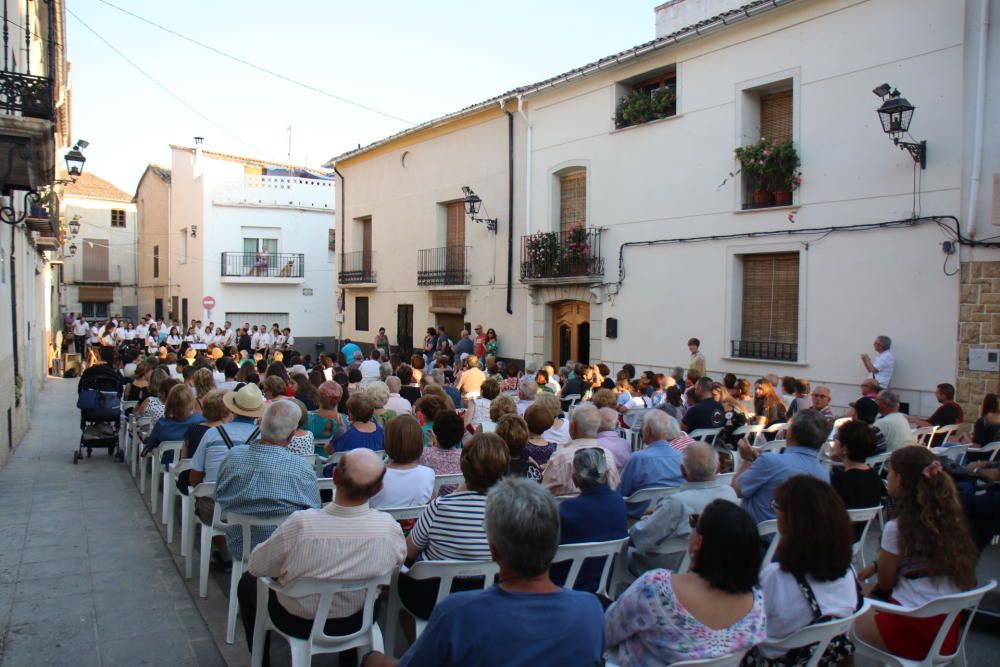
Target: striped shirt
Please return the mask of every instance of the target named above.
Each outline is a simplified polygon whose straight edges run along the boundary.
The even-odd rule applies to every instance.
[[[282,585],[304,578],[311,578],[343,581],[365,579],[385,574],[402,564],[406,553],[405,541],[399,524],[388,514],[371,509],[368,504],[354,507],[344,507],[331,503],[322,509],[309,509],[293,513],[269,538],[254,549],[249,560],[249,570],[252,575],[274,577]],[[356,591],[335,596],[330,609],[329,618],[343,618],[358,612],[363,606],[364,591]],[[296,599],[278,593],[279,602],[291,613],[302,618],[314,618],[319,595]]]
[[[410,535],[413,544],[422,551],[422,558],[426,560],[490,560],[491,556],[485,532],[484,521],[486,494],[469,491],[464,491],[436,498],[419,517]]]
[[[670,442],[670,447],[678,451],[683,451],[696,442],[696,441],[682,431],[679,436]]]

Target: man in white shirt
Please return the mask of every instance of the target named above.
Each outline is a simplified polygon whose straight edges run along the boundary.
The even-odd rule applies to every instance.
[[[362,377],[362,387],[366,386],[369,382],[380,379],[380,351],[377,349],[373,349],[370,358],[362,362],[359,367]]]
[[[878,383],[881,388],[888,388],[894,371],[894,356],[890,349],[892,343],[889,336],[879,335],[873,343],[876,356],[874,360],[867,354],[862,354],[861,359],[867,371]]]
[[[144,316],[134,330],[135,332],[135,338],[143,340],[147,337],[149,330],[148,321]]]
[[[265,329],[261,335],[258,342],[258,349],[263,350],[269,350],[274,343],[274,339],[272,335],[269,331]]]
[[[89,335],[90,327],[85,317],[82,315],[73,323],[74,345],[77,354],[83,355],[85,344]]]
[[[390,395],[385,405],[386,410],[390,410],[397,414],[412,414],[412,404],[405,398],[400,395],[401,381],[399,377],[395,376],[390,376],[385,379]]]
[[[261,348],[259,342],[260,342],[261,334],[256,325],[251,328],[251,351],[255,351]]]
[[[906,446],[915,444],[913,433],[909,421],[906,416],[899,412],[900,400],[898,392],[890,389],[880,391],[876,400],[879,409],[880,417],[876,419],[873,425],[885,438],[886,449],[891,452]]]
[[[294,347],[295,341],[291,331],[290,327],[286,327],[283,331],[283,345],[290,349]]]
[[[390,515],[370,508],[369,499],[381,490],[386,467],[373,451],[362,448],[345,453],[334,469],[335,500],[324,508],[298,511],[289,516],[268,539],[257,546],[251,554],[248,569],[239,582],[237,593],[248,646],[253,646],[253,632],[256,614],[257,576],[275,577],[279,584],[285,585],[304,578],[346,581],[366,579],[389,573],[402,564],[406,555],[406,545],[400,526]],[[305,639],[309,637],[319,597],[295,598],[271,592],[268,608],[272,621],[286,633]],[[364,591],[334,595],[325,629],[328,634],[346,634],[360,628],[363,614]],[[266,638],[264,650],[266,656],[269,646]]]

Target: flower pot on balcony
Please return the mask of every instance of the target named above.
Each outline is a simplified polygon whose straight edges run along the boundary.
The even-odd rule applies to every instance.
[[[40,206],[34,205],[30,206],[29,217],[41,219],[46,219],[50,218],[48,209],[44,207]]]
[[[782,191],[776,191],[774,194],[774,201],[776,206],[786,206],[791,205],[792,201],[792,192],[787,190]]]
[[[752,201],[754,208],[771,206],[772,193],[766,190],[754,190],[752,194]]]

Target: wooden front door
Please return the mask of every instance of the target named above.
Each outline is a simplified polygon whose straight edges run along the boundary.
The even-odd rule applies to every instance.
[[[552,360],[562,367],[570,359],[583,363],[589,363],[589,337],[590,315],[589,303],[581,301],[563,301],[551,305],[552,311]]]

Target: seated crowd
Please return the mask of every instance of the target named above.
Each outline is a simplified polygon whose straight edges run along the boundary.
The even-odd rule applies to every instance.
[[[853,616],[869,596],[910,608],[975,586],[978,553],[996,531],[999,500],[957,483],[930,447],[963,441],[957,434],[917,446],[913,428],[962,423],[952,385],[938,385],[939,410],[925,419],[903,415],[899,393],[868,378],[844,415],[834,413],[830,388],[794,378],[709,378],[695,355],[687,373],[641,373],[627,364],[614,376],[604,364],[518,367],[464,352],[455,363],[444,351],[414,356],[406,363],[383,348],[313,361],[288,349],[250,356],[220,345],[196,350],[181,342],[177,351],[143,357],[116,353],[103,356],[111,366],[133,365],[124,393],[151,428],[142,450],[168,466],[157,446],[178,439],[192,468],[177,484],[183,494],[204,481],[216,483],[214,498],[197,498],[197,516],[208,524],[215,508],[249,516],[291,515],[279,527],[254,526],[249,545],[236,528],[214,542],[214,557],[221,562],[251,554],[237,592],[248,645],[253,644],[257,578],[361,580],[421,561],[495,561],[500,569],[497,584],[460,576],[440,602],[437,580],[398,575],[403,630],[411,643],[400,665],[656,665],[744,652],[743,664],[794,664],[808,659],[810,649],[783,649],[773,642],[821,620]],[[878,610],[858,617],[853,632],[859,641],[917,661],[928,653],[944,617],[916,619]],[[555,561],[560,545],[613,541],[625,544],[613,577],[602,577],[603,559],[588,559],[567,591],[568,564]],[[273,625],[289,636],[308,638],[317,601],[271,592],[266,609]],[[887,513],[877,558],[860,571],[852,565],[864,524],[853,525],[847,510],[879,506]],[[350,634],[363,623],[363,594],[335,595],[326,626],[327,633]],[[1000,438],[1000,401],[991,393],[971,431],[970,453]],[[823,664],[840,664],[855,651],[849,635],[840,635],[827,647]],[[773,520],[780,538],[768,564],[758,524]],[[372,651],[352,658],[365,667],[397,664],[396,658]],[[970,464],[968,474],[998,480],[1000,467],[986,460]],[[315,459],[334,486],[332,502],[322,503]],[[397,521],[381,509],[423,507],[417,519]],[[946,638],[944,652],[956,650],[961,623],[957,620]],[[438,484],[436,476],[459,474],[460,483]],[[413,619],[428,623],[417,638]]]

